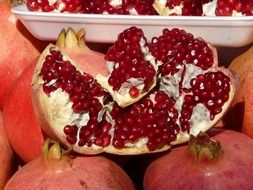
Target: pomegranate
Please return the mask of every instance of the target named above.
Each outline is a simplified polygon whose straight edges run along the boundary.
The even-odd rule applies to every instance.
[[[199,38],[194,38],[193,35],[182,30],[176,29],[169,30],[165,28],[161,37],[154,37],[149,45],[145,42],[143,33],[140,28],[132,27],[123,31],[116,42],[108,51],[106,57],[110,75],[105,79],[110,82],[110,77],[115,70],[118,77],[113,76],[112,85],[116,80],[132,78],[133,83],[129,85],[124,85],[124,89],[128,89],[130,85],[140,85],[145,89],[145,80],[150,81],[155,80],[152,87],[147,83],[147,89],[141,99],[125,106],[120,105],[107,93],[108,89],[102,87],[99,77],[94,78],[81,69],[66,53],[55,46],[49,45],[40,56],[33,79],[34,105],[39,114],[42,128],[51,138],[55,138],[75,151],[85,154],[96,154],[102,152],[117,154],[142,154],[167,150],[172,145],[186,142],[191,134],[195,135],[200,131],[205,131],[217,123],[229,107],[235,91],[236,80],[233,74],[228,70],[218,67],[215,49]],[[139,68],[141,72],[139,78],[133,72]],[[135,51],[134,56],[129,57],[126,52]],[[124,90],[128,97],[132,88],[131,90]],[[146,59],[144,53],[148,52]],[[133,65],[137,69],[132,69]]]
[[[253,2],[250,0],[243,0],[245,1],[237,0],[228,1],[226,0],[164,0],[155,0],[154,4],[153,5],[156,10],[159,14],[164,16],[168,15],[172,15],[195,16],[248,16],[253,15]]]
[[[44,139],[39,123],[35,114],[32,103],[32,97],[31,86],[32,76],[35,68],[35,64],[33,64],[26,69],[22,75],[17,80],[14,84],[5,103],[3,110],[3,114],[4,118],[6,132],[10,143],[15,151],[18,155],[23,161],[28,162],[40,155]]]
[[[0,27],[1,29],[0,34],[1,38],[0,49],[1,54],[0,55],[0,109],[1,111],[6,97],[12,85],[15,80],[21,73],[23,69],[27,66],[39,55],[40,51],[45,48],[45,42],[42,42],[33,37],[20,21],[16,18],[14,14],[11,13],[11,9],[12,5],[10,1],[6,0],[0,0]],[[15,51],[20,50],[19,56],[12,56]]]
[[[28,66],[22,74],[15,82],[5,103],[3,110],[4,119],[5,121],[6,131],[10,141],[10,143],[19,157],[26,162],[28,162],[40,155],[40,151],[44,141],[44,136],[45,136],[41,130],[41,128],[33,107],[32,100],[31,90],[32,76],[35,69],[35,64],[33,63]],[[78,61],[80,67],[85,70],[94,75],[98,72],[106,74],[108,73],[105,67],[104,68],[105,62],[104,64],[103,54],[91,50],[85,45],[84,40],[84,30],[80,30],[77,34],[73,29],[68,29],[66,33],[64,30],[59,34],[59,38],[57,40],[57,45],[62,49],[66,50],[71,56],[74,60]]]
[[[191,136],[189,142],[188,146],[180,146],[171,150],[171,151],[152,162],[147,168],[144,177],[144,190],[157,189],[158,186],[161,190],[170,188],[171,189],[248,189],[252,189],[253,185],[252,179],[253,159],[252,149],[253,143],[252,139],[241,133],[230,130],[225,130],[213,136],[210,139],[208,135],[204,133],[200,133],[197,137]]]
[[[11,175],[12,162],[13,158],[13,152],[11,146],[10,146],[5,132],[3,119],[2,114],[1,112],[0,115],[0,155],[1,153],[0,162],[0,189],[3,189],[4,187]]]
[[[252,124],[253,126],[252,113],[252,96],[253,92],[251,86],[252,88],[252,84],[251,80],[253,76],[252,68],[253,66],[253,47],[251,47],[243,53],[234,59],[229,66],[229,68],[239,75],[240,79],[239,81],[238,90],[233,100],[231,108],[228,113],[224,120],[227,125],[228,128],[232,127],[231,128],[239,130],[253,138],[253,131]]]
[[[42,155],[19,169],[10,179],[4,189],[6,190],[25,189],[29,190],[36,189],[53,189],[57,190],[72,189],[78,190],[89,189],[100,190],[98,189],[111,190],[117,189],[128,190],[133,190],[135,189],[134,185],[129,177],[122,168],[112,161],[103,157],[84,157],[68,155],[60,149],[60,145],[56,142],[51,146],[48,139],[44,144]]]

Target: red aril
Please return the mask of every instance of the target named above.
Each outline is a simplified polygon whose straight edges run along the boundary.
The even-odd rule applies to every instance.
[[[232,100],[235,90],[236,78],[228,69],[218,67],[216,50],[202,39],[196,38],[191,34],[179,29],[169,30],[165,28],[161,37],[154,37],[151,44],[147,44],[145,37],[141,29],[132,27],[120,33],[118,39],[106,55],[110,75],[102,83],[99,77],[94,78],[80,68],[66,53],[55,46],[49,45],[41,55],[36,68],[33,79],[34,102],[39,114],[43,129],[50,137],[55,138],[75,151],[86,154],[96,154],[102,152],[117,154],[141,154],[166,150],[172,145],[186,142],[191,134],[196,134],[200,131],[205,131],[216,124],[227,110]],[[115,101],[114,93],[111,98],[106,91],[111,91],[98,85],[110,81],[112,85],[119,84],[110,88],[115,91],[122,92],[122,96],[137,96],[142,93],[141,98],[124,106]],[[137,92],[133,86],[140,87],[146,90]],[[128,51],[133,52],[134,56],[126,56]],[[124,91],[118,89],[120,85],[124,86]],[[144,72],[137,72],[140,77],[134,72],[139,70]],[[117,75],[113,76],[114,71]],[[110,80],[111,75],[113,80]]]
[[[0,156],[1,154],[0,161],[0,189],[3,189],[8,180],[11,176],[12,172],[12,167],[13,157],[14,155],[11,147],[9,143],[5,132],[3,119],[2,114],[1,112],[0,114]]]
[[[50,144],[46,140],[41,156],[28,163],[19,169],[11,178],[6,185],[5,190],[25,189],[29,190],[36,189],[42,189],[67,190],[71,189],[80,190],[87,189],[98,190],[102,188],[104,190],[113,190],[117,189],[128,190],[134,190],[135,188],[131,180],[122,168],[112,161],[102,156],[87,157],[75,156],[62,151],[58,143]]]
[[[33,62],[39,54],[40,50],[43,50],[45,46],[45,43],[38,40],[30,34],[28,30],[24,26],[15,16],[11,11],[12,5],[10,1],[6,0],[0,0],[0,29],[1,27],[0,34],[1,37],[0,50],[0,109],[2,109],[5,100],[12,85],[16,78],[22,73],[23,69]],[[19,52],[18,56],[13,54],[18,50]]]
[[[146,170],[144,178],[144,190],[152,190],[158,187],[162,190],[168,189],[169,186],[172,189],[252,189],[253,185],[252,180],[253,155],[252,153],[253,140],[245,135],[234,131],[225,130],[212,136],[210,140],[206,134],[200,134],[196,137],[191,137],[188,146],[180,146],[170,150],[171,151],[157,159],[150,164]]]

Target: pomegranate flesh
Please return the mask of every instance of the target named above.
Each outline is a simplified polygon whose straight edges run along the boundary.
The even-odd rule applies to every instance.
[[[125,73],[129,73],[137,81],[147,79],[156,81],[144,94],[138,92],[137,95],[143,95],[139,100],[125,106],[120,105],[108,92],[108,88],[103,88],[99,76],[95,78],[84,72],[66,53],[55,46],[49,45],[40,56],[33,79],[34,105],[40,116],[41,125],[46,133],[79,153],[88,154],[96,154],[102,152],[117,154],[142,154],[167,150],[172,145],[186,142],[191,134],[196,135],[201,131],[205,131],[216,124],[227,110],[232,100],[236,85],[236,77],[227,69],[218,67],[215,49],[201,39],[195,38],[190,34],[178,29],[164,30],[162,36],[152,38],[150,45],[144,41],[144,48],[148,54],[148,59],[143,61],[143,54],[139,46],[140,38],[146,39],[142,31],[134,26],[120,33],[119,38],[106,55],[106,60],[117,60],[117,64],[109,62],[110,76],[105,78],[109,85],[112,75],[111,85],[115,85],[115,80],[124,79],[128,77]],[[128,44],[137,48],[135,56],[128,57],[119,47],[127,48]],[[136,77],[132,69],[138,63],[137,59],[142,63],[138,68],[144,68],[141,78]],[[129,96],[131,90],[126,90],[124,95]],[[152,73],[153,80],[144,73]],[[118,77],[112,76],[115,70]],[[132,41],[124,36],[131,36]],[[125,72],[125,67],[132,71]],[[140,83],[135,83],[137,90]],[[126,45],[119,45],[124,41]],[[141,86],[145,87],[145,82]]]
[[[130,190],[134,190],[135,188],[131,180],[121,167],[112,161],[103,157],[85,157],[68,155],[60,150],[60,147],[58,143],[50,144],[47,139],[44,146],[42,155],[20,168],[10,179],[4,189],[5,190],[25,189],[29,190],[36,189],[47,189],[64,190],[73,189],[77,190],[90,189],[98,190],[102,188],[105,190],[123,189]]]
[[[172,189],[252,189],[253,185],[252,181],[253,157],[252,151],[253,141],[252,139],[241,133],[235,131],[223,130],[223,131],[211,137],[211,139],[205,134],[200,134],[196,137],[191,136],[188,146],[180,146],[173,149],[168,153],[155,160],[147,167],[144,177],[144,190],[152,190],[158,187],[162,190],[168,189],[169,186]]]

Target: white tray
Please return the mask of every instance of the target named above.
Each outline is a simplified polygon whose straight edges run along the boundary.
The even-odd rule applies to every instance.
[[[118,34],[128,27],[135,26],[142,28],[148,40],[151,40],[152,37],[161,35],[163,27],[171,28],[175,27],[183,29],[195,35],[203,38],[216,46],[233,47],[239,47],[253,43],[253,16],[231,17],[211,17],[189,16],[145,16],[111,15],[79,14],[57,13],[34,12],[28,11],[24,5],[22,6],[17,6],[12,8],[12,11],[23,23],[34,36],[42,40],[55,40],[62,28],[66,28],[71,27],[77,30],[84,26],[87,33],[86,36],[86,40],[90,42],[94,42],[109,43],[114,42]]]

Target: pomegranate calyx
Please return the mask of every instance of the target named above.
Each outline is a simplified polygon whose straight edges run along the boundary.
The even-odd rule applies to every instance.
[[[223,150],[220,142],[218,141],[214,141],[214,140],[210,138],[208,134],[204,132],[199,132],[198,136],[190,135],[188,146],[188,151],[193,157],[194,158],[200,161],[207,161],[216,160],[223,154]]]
[[[70,26],[67,30],[66,32],[65,29],[61,29],[63,30],[59,33],[56,43],[56,46],[63,50],[68,49],[78,49],[82,51],[88,48],[85,43],[85,32],[84,28],[81,28],[78,32],[74,32],[76,31],[72,28]]]
[[[71,167],[72,163],[72,159],[70,159],[68,155],[63,152],[63,150],[60,145],[59,142],[51,140],[52,139],[46,139],[42,148],[42,160],[45,166],[48,170],[60,171],[65,169],[66,168]]]

